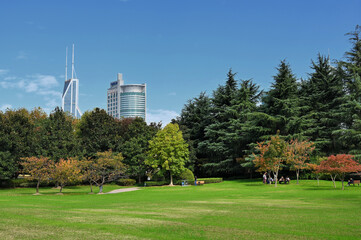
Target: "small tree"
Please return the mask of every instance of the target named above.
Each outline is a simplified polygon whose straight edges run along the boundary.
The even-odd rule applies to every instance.
[[[117,179],[125,173],[127,167],[123,163],[123,157],[121,153],[113,154],[111,150],[110,151],[96,153],[96,157],[93,159],[91,159],[90,168],[92,172],[91,180],[99,187],[99,194],[103,193],[103,185],[107,182],[113,181]]]
[[[170,186],[173,186],[173,175],[179,175],[184,169],[185,162],[189,159],[189,153],[188,146],[183,138],[182,133],[179,129],[178,124],[174,124],[170,123],[163,129],[159,131],[153,139],[149,141],[149,147],[148,156],[145,163],[150,166],[154,169],[160,168],[165,171],[169,171],[170,175]]]
[[[273,172],[275,183],[275,187],[277,187],[278,178],[278,174],[279,170],[283,167],[283,164],[287,159],[289,155],[288,149],[289,150],[287,142],[285,142],[278,134],[274,136],[271,136],[271,140],[266,143],[264,142],[258,143],[258,146],[256,148],[261,153],[258,155],[254,155],[254,162],[256,167],[261,171],[269,170]]]
[[[93,181],[95,181],[96,177],[96,173],[94,169],[93,168],[93,161],[89,158],[85,159],[84,159],[79,162],[79,166],[81,171],[81,176],[83,180],[88,182],[90,186],[90,192],[93,193]]]
[[[57,163],[55,165],[52,175],[53,180],[54,180],[59,184],[60,188],[60,193],[62,193],[63,188],[68,184],[80,180],[80,170],[78,161],[71,158],[67,160],[62,159]]]
[[[313,158],[312,157],[311,163],[307,163],[309,171],[310,169],[312,173],[316,175],[317,183],[319,187],[319,176],[320,178],[319,166],[322,161],[327,159],[327,157],[323,157],[317,156]]]
[[[36,194],[39,194],[39,187],[41,182],[48,181],[51,175],[53,166],[52,161],[45,157],[29,157],[25,158],[22,158],[23,162],[21,162],[21,164],[23,168],[23,172],[24,174],[28,174],[30,175],[29,179],[32,180],[36,180],[37,182],[36,190]]]
[[[299,184],[299,175],[301,170],[304,169],[309,169],[309,165],[305,162],[310,159],[310,155],[313,151],[315,149],[314,144],[314,143],[307,141],[301,141],[301,142],[296,139],[297,140],[291,140],[289,148],[290,152],[289,150],[290,155],[287,162],[291,165],[291,170],[295,170],[296,172],[297,180],[297,184]]]
[[[361,165],[352,159],[355,156],[351,155],[343,154],[340,154],[336,155],[332,155],[327,158],[327,160],[322,161],[319,167],[319,172],[330,174],[334,186],[336,189],[336,185],[335,182],[336,176],[338,176],[342,183],[342,190],[344,190],[344,179],[346,174],[349,173],[361,171]]]

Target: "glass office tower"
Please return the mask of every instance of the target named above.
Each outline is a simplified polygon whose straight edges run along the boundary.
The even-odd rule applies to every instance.
[[[74,45],[73,43],[72,52],[72,67],[71,78],[67,79],[67,65],[68,48],[66,48],[66,54],[65,75],[65,80],[63,92],[62,97],[62,109],[64,112],[68,112],[76,118],[80,118],[82,114],[78,106],[79,97],[79,81],[76,77],[74,78],[75,73],[74,66]]]
[[[108,114],[118,119],[123,118],[131,118],[140,117],[146,120],[146,84],[131,84],[125,85],[121,75],[119,72],[117,81],[111,83],[107,93],[107,110]]]
[[[75,118],[79,118],[81,117],[81,113],[78,106],[79,85],[79,80],[77,79],[69,79],[65,81],[62,98],[62,108],[64,112],[68,112],[74,116]]]

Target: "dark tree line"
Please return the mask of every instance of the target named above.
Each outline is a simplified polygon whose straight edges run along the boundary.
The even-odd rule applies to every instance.
[[[115,155],[121,152],[124,157],[124,162],[128,167],[128,171],[127,176],[136,178],[140,180],[145,176],[146,167],[144,163],[149,140],[153,138],[162,125],[153,123],[148,126],[142,118],[116,120],[107,114],[105,110],[97,108],[90,112],[85,112],[81,119],[75,119],[57,107],[48,117],[40,108],[29,111],[24,109],[0,111],[0,179],[16,178],[21,170],[21,164],[22,158],[31,157],[45,157],[50,159],[57,163],[60,159],[77,158],[80,160],[90,158],[95,158],[98,152],[104,152],[111,150]]]
[[[361,27],[357,25],[355,31],[347,34],[352,44],[351,50],[346,52],[343,60],[337,60],[332,63],[329,58],[320,54],[311,63],[308,79],[297,80],[289,64],[284,59],[279,63],[273,83],[268,91],[261,91],[258,85],[251,80],[235,80],[236,74],[229,69],[225,84],[220,86],[208,97],[203,91],[199,96],[188,101],[177,120],[190,146],[191,160],[196,175],[209,176],[234,176],[244,174],[252,165],[252,160],[248,156],[254,149],[256,142],[266,140],[277,132],[286,140],[296,139],[303,140],[309,140],[315,143],[316,148],[315,155],[320,156],[328,156],[332,154],[345,153],[355,154],[357,158],[361,159],[361,42],[360,38]]]

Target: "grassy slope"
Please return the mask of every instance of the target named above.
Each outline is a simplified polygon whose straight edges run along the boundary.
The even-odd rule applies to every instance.
[[[0,189],[0,233],[1,239],[163,239],[329,239],[354,239],[361,238],[361,187],[346,187],[346,191],[332,189],[332,182],[321,181],[319,188],[315,181],[300,181],[301,184],[281,185],[277,188],[266,186],[259,182],[245,181],[230,181],[222,183],[193,187],[152,187],[133,192],[104,195],[87,195],[88,187],[64,188],[64,196],[54,195],[58,190],[41,188],[42,196],[33,196],[34,189]],[[110,191],[118,186],[106,186],[104,191]]]

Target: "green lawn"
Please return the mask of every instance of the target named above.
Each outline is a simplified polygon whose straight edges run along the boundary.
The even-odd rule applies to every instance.
[[[35,189],[0,189],[0,239],[159,239],[349,239],[361,239],[361,187],[347,187],[344,191],[340,191],[340,182],[337,189],[333,189],[332,182],[321,181],[319,188],[316,181],[300,181],[300,185],[295,184],[274,186],[264,185],[259,181],[232,181],[195,187],[151,187],[132,192],[104,195],[89,195],[87,186],[64,188],[64,195],[56,195],[57,189],[43,188],[39,191],[45,195],[33,196]],[[105,192],[118,188],[115,184],[104,187]]]

